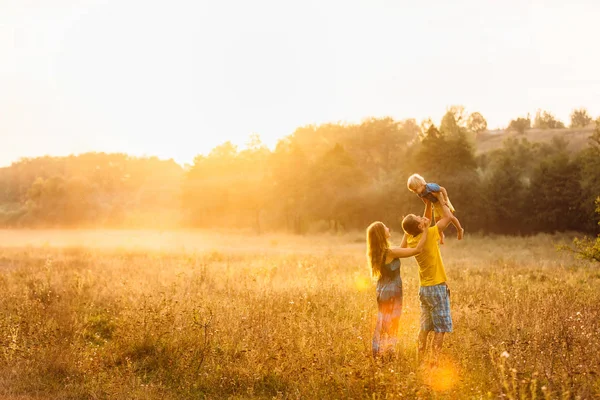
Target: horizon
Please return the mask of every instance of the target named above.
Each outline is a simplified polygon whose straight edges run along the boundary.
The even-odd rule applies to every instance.
[[[171,159],[183,166],[227,140],[242,148],[252,133],[256,133],[269,148],[299,127],[327,123],[358,123],[365,118],[390,116],[395,119],[440,120],[449,105],[464,105],[468,113],[479,112],[486,118],[490,130],[507,126],[510,120],[545,109],[567,124],[571,110],[585,106],[593,118],[600,116],[600,81],[596,75],[600,58],[590,50],[594,45],[594,16],[600,5],[582,2],[550,8],[533,1],[484,4],[469,0],[454,5],[438,1],[433,6],[374,3],[317,2],[281,4],[270,0],[254,3],[234,2],[228,5],[180,1],[164,7],[139,1],[62,0],[51,5],[4,5],[0,18],[0,52],[8,60],[0,66],[0,106],[4,111],[0,119],[0,131],[9,137],[9,145],[0,150],[0,166],[8,166],[22,158],[104,152]]]
[[[189,162],[181,162],[173,157],[163,157],[153,154],[132,154],[120,151],[97,151],[92,150],[75,153],[65,154],[45,154],[35,155],[28,157],[20,157],[5,165],[0,164],[0,168],[8,168],[25,158],[31,158],[31,159],[47,157],[77,157],[89,153],[95,153],[116,154],[120,153],[137,158],[151,158],[155,157],[162,161],[173,161],[181,167],[184,168],[193,165],[193,159]],[[567,126],[564,128],[555,128],[551,129],[535,128],[530,128],[526,131],[548,131],[567,130],[582,131],[593,130],[593,128],[587,127],[578,127],[574,128]],[[504,133],[511,133],[505,128],[499,128],[495,129],[487,129],[486,132],[493,135],[500,135]],[[196,156],[207,156],[216,147],[226,143],[222,142],[205,152],[196,154]],[[274,151],[277,143],[273,145],[269,145],[263,142],[263,145],[267,147],[271,152]],[[246,149],[246,145],[240,145],[233,143],[239,151]],[[325,122],[322,124],[352,124],[338,121],[339,122]],[[284,139],[286,136],[277,139],[277,142]],[[403,120],[395,120],[399,122]],[[440,126],[436,122],[436,126]]]

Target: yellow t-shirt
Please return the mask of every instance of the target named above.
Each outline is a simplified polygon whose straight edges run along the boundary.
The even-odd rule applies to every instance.
[[[419,255],[415,256],[419,266],[419,274],[420,286],[431,286],[446,282],[446,275],[438,243],[440,236],[438,228],[436,224],[435,226],[428,228],[428,235],[423,250]],[[415,236],[407,235],[407,241],[408,247],[415,248],[420,241],[421,235]]]

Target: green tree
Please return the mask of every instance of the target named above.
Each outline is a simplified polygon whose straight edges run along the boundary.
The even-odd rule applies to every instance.
[[[571,122],[571,128],[584,128],[592,122],[592,118],[589,115],[587,109],[583,108],[573,110],[570,116]]]
[[[559,250],[567,250],[572,252],[576,254],[579,258],[593,261],[600,262],[600,233],[595,239],[595,240],[588,237],[579,238],[575,238],[573,241],[574,249],[569,246],[558,246]],[[600,216],[600,197],[595,199],[596,207],[596,211]],[[597,224],[600,225],[600,219]]]
[[[471,131],[479,135],[487,129],[487,122],[483,116],[479,112],[475,112],[470,115],[467,124],[467,128]]]
[[[231,211],[235,202],[236,186],[243,177],[239,159],[237,147],[230,142],[226,142],[214,148],[207,156],[200,155],[195,158],[193,164],[186,174],[183,191],[183,206],[186,216],[185,221],[192,226],[210,226],[216,223],[227,226],[232,224]]]
[[[449,107],[448,106],[447,113],[448,113],[452,114],[457,125],[464,128],[467,126],[468,120],[467,114],[464,106],[460,105],[453,105]]]
[[[531,122],[530,118],[525,118],[519,117],[519,118],[512,120],[511,121],[509,125],[508,129],[511,130],[518,132],[520,134],[524,134],[525,130],[530,129],[531,127]]]
[[[490,154],[488,163],[483,172],[482,192],[483,202],[482,218],[485,222],[481,227],[486,231],[508,234],[524,233],[532,231],[525,216],[529,214],[528,209],[528,198],[530,177],[534,165],[535,149],[527,140],[510,138],[504,142],[503,147]]]
[[[529,196],[535,227],[541,231],[548,232],[571,230],[579,230],[585,221],[581,214],[579,194],[581,193],[580,174],[580,169],[578,164],[570,159],[569,153],[566,149],[568,142],[556,137],[550,145],[541,145],[539,153],[539,163],[533,171]]]
[[[455,113],[451,111],[447,111],[443,117],[440,126],[439,130],[443,136],[450,136],[457,135],[461,132],[461,128],[456,119]]]
[[[262,232],[261,213],[268,203],[268,193],[270,182],[268,179],[268,165],[271,154],[269,150],[262,142],[259,135],[252,134],[245,150],[239,153],[240,171],[240,176],[243,176],[236,185],[237,199],[236,206],[237,210],[244,213],[242,220],[247,221],[251,224],[256,232],[260,234]]]
[[[331,221],[336,232],[343,227],[348,227],[360,214],[364,206],[360,201],[362,186],[367,179],[351,157],[340,144],[336,144],[332,149],[321,157],[311,168],[308,180],[308,197],[307,204],[314,218],[322,220]]]
[[[306,228],[306,219],[309,211],[306,205],[308,172],[310,165],[309,158],[299,144],[291,137],[286,137],[278,142],[274,151],[269,160],[267,197],[268,206],[277,221],[282,222],[287,230],[297,233],[303,233]]]
[[[595,129],[589,139],[590,145],[581,151],[577,156],[577,163],[579,164],[581,172],[580,177],[582,192],[580,197],[582,213],[588,222],[584,227],[587,231],[592,232],[600,231],[595,223],[593,223],[595,216],[595,210],[596,206],[594,201],[600,194],[600,117],[595,122]]]
[[[534,128],[541,129],[561,129],[565,128],[564,123],[555,118],[555,116],[549,112],[540,110],[538,110],[535,117],[534,122]]]
[[[85,226],[95,221],[97,206],[95,189],[83,179],[71,177],[66,179],[62,177],[39,178],[33,183],[28,192],[26,205],[27,213],[24,217],[36,225],[58,227]]]

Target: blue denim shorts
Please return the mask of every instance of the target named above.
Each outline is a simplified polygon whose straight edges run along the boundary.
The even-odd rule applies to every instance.
[[[453,327],[450,309],[450,291],[445,283],[431,286],[421,286],[419,290],[419,297],[421,310],[420,323],[420,329],[423,331],[448,332],[452,332]]]

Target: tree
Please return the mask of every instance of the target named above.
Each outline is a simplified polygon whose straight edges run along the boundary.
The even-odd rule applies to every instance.
[[[69,177],[65,178],[58,176],[49,179],[39,178],[30,187],[26,204],[28,213],[25,218],[31,219],[34,224],[57,226],[68,226],[85,225],[92,222],[97,213],[97,197],[94,187],[87,181],[81,178]]]
[[[565,250],[570,251],[576,254],[579,258],[594,261],[600,262],[600,235],[598,235],[595,240],[588,237],[583,237],[582,239],[576,238],[573,241],[574,249],[568,246],[558,246],[559,250]],[[595,202],[597,207],[596,211],[600,216],[600,197],[598,197]],[[600,220],[597,224],[600,225]]]
[[[437,129],[432,119],[433,118],[425,118],[427,119],[422,120],[419,126],[420,130],[420,135],[421,139],[422,139],[427,136],[428,131],[433,127],[437,132]]]
[[[468,117],[467,127],[470,131],[474,132],[479,135],[487,129],[487,122],[483,116],[478,112],[474,112]]]
[[[406,119],[400,122],[402,128],[405,132],[409,140],[410,141],[411,141],[417,138],[420,132],[420,128],[415,119]]]
[[[592,148],[595,153],[596,154],[600,155],[600,117],[595,120],[595,128],[593,133],[589,138],[590,144]]]
[[[556,119],[552,113],[545,111],[537,110],[535,119],[534,120],[534,128],[543,129],[561,129],[565,128],[564,123]]]
[[[490,168],[489,174],[484,181],[482,187],[484,206],[484,213],[486,220],[485,230],[495,232],[506,234],[513,234],[522,231],[524,227],[523,214],[523,208],[526,191],[525,183],[522,171],[513,161],[513,156],[507,152],[503,152],[501,156],[496,160]]]
[[[343,226],[347,226],[348,222],[355,218],[361,210],[360,189],[366,178],[353,159],[340,144],[336,144],[332,149],[321,157],[311,168],[308,180],[308,199],[307,204],[315,218],[323,220],[332,221],[336,232]]]
[[[248,218],[243,218],[242,221],[248,223],[247,219],[254,220],[252,224],[256,233],[260,234],[262,232],[261,217],[261,212],[265,207],[268,201],[268,189],[271,182],[268,178],[268,164],[271,153],[267,147],[262,142],[258,134],[252,134],[245,150],[239,153],[240,168],[243,172],[244,176],[244,180],[239,180],[236,186],[236,192],[239,193],[237,204],[237,209],[243,212]]]
[[[551,144],[543,144],[539,149],[539,163],[534,169],[531,180],[531,185],[529,194],[534,227],[543,232],[549,232],[581,229],[585,222],[585,218],[581,216],[580,199],[577,195],[582,192],[580,180],[580,168],[578,164],[570,159],[570,155],[566,149],[567,143],[564,139],[554,138]]]
[[[449,107],[448,106],[447,113],[448,113],[452,114],[457,125],[461,127],[466,127],[468,121],[466,111],[464,106],[460,105],[453,105]]]
[[[580,179],[582,188],[582,192],[580,196],[582,213],[588,221],[584,229],[590,232],[600,232],[600,228],[593,221],[595,217],[595,210],[596,206],[593,202],[600,193],[600,117],[595,121],[596,127],[593,133],[589,138],[590,146],[582,150],[577,157],[577,161],[580,167],[581,171]]]
[[[571,128],[584,128],[592,122],[592,118],[589,115],[587,109],[583,108],[578,109],[574,109],[570,116],[571,120]]]
[[[528,214],[527,209],[527,197],[531,172],[534,166],[534,146],[524,138],[509,138],[504,142],[503,147],[488,155],[489,162],[483,172],[483,205],[482,216],[486,223],[481,227],[488,231],[506,234],[524,233],[530,231],[529,222],[524,216]]]
[[[440,128],[439,130],[443,136],[451,136],[460,134],[461,128],[457,122],[455,115],[455,113],[451,111],[447,111],[443,117],[441,121]]]
[[[235,207],[237,184],[244,179],[243,170],[240,166],[239,154],[236,146],[228,141],[214,148],[207,156],[200,155],[195,158],[193,164],[186,174],[183,191],[183,207],[187,215],[186,221],[191,224],[197,226],[208,226],[217,222],[221,225],[226,225],[227,221],[224,216],[233,214],[229,212]]]
[[[268,178],[270,182],[267,195],[270,209],[272,214],[276,215],[278,220],[284,224],[286,229],[295,233],[304,233],[304,221],[309,211],[306,206],[307,188],[307,179],[310,162],[304,150],[292,136],[288,136],[278,142],[274,151],[269,160],[268,173]]]
[[[394,171],[397,167],[394,160],[402,155],[409,142],[415,139],[415,124],[413,120],[405,123],[396,121],[389,117],[385,118],[371,118],[363,120],[361,124],[354,127],[350,126],[346,128],[346,137],[337,137],[335,143],[343,144],[344,149],[354,159],[356,163],[361,165],[361,170],[375,180],[384,180],[386,175]]]
[[[531,128],[531,122],[530,118],[524,118],[520,117],[514,120],[511,120],[508,128],[509,130],[513,130],[519,133],[520,134],[524,134],[525,130]]]

